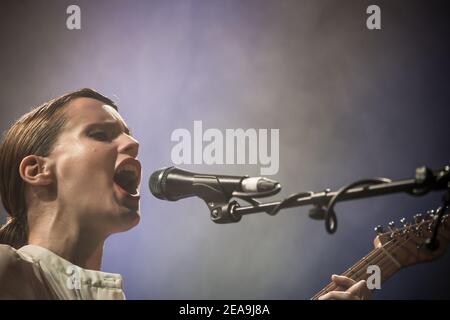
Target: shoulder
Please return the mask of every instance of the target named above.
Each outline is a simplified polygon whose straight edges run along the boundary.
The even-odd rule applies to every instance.
[[[20,273],[20,266],[19,266],[21,258],[20,257],[15,249],[7,245],[0,245],[0,298],[4,299],[15,298],[11,291],[12,282],[20,282],[20,278],[18,273]]]
[[[33,285],[34,272],[33,268],[33,264],[26,260],[19,254],[17,250],[7,245],[0,245],[0,299],[26,299],[33,298],[34,294]]]
[[[20,263],[21,259],[20,255],[17,252],[17,250],[8,245],[0,245],[0,283],[2,282],[1,281],[9,272],[10,271],[14,270],[16,266]]]

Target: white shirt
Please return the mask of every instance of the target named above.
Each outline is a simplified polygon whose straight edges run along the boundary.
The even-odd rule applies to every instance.
[[[0,299],[83,299],[122,300],[126,298],[123,291],[121,275],[80,268],[45,248],[34,245],[27,245],[17,250],[9,246],[0,245]]]

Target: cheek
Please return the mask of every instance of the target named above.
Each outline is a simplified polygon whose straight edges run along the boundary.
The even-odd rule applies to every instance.
[[[61,188],[76,189],[77,193],[86,190],[90,193],[94,192],[102,187],[112,185],[112,181],[114,173],[115,158],[116,158],[114,150],[110,148],[91,146],[74,146],[70,151],[66,152],[64,156],[58,162],[57,176],[58,184]]]

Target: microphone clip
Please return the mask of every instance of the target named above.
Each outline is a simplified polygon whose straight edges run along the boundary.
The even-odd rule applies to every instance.
[[[230,201],[233,195],[225,192],[224,191],[219,181],[215,180],[215,183],[212,184],[211,181],[207,184],[199,183],[194,183],[193,186],[196,190],[201,191],[200,194],[202,194],[201,198],[206,204],[210,212],[210,216],[212,221],[219,224],[235,223],[240,221],[243,216],[234,210],[240,205],[237,201]]]
[[[230,201],[233,197],[249,202],[256,206],[259,204],[254,198],[260,198],[270,196],[278,193],[281,189],[281,185],[277,183],[274,189],[265,191],[255,192],[240,192],[234,191],[230,193],[223,187],[218,179],[209,179],[207,184],[199,182],[194,183],[193,186],[197,194],[201,194],[200,198],[204,200],[210,212],[210,216],[212,221],[219,224],[235,223],[240,221],[243,215],[235,210],[241,206],[236,200]]]
[[[234,210],[239,207],[239,203],[234,200],[227,203],[215,203],[211,202],[207,203],[210,210],[210,216],[212,221],[219,224],[234,223],[239,222],[243,216]]]

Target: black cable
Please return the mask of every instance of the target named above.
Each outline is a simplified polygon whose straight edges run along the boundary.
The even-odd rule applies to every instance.
[[[325,212],[325,227],[328,233],[332,234],[336,232],[337,228],[337,219],[336,214],[334,210],[334,206],[341,196],[346,193],[350,189],[365,185],[367,186],[377,184],[393,182],[389,179],[385,178],[373,178],[371,179],[365,179],[354,182],[345,186],[338,190],[334,196],[332,197],[327,206],[324,210]]]
[[[292,203],[295,203],[298,199],[306,197],[310,197],[313,193],[314,192],[299,192],[301,193],[296,193],[291,195],[284,199],[270,211],[267,211],[268,214],[273,216],[277,214],[281,209]]]
[[[310,197],[315,193],[310,191],[308,192],[301,192],[293,194],[282,200],[274,207],[270,210],[266,210],[265,212],[273,216],[277,214],[280,210],[287,206],[294,203],[298,200],[305,197]],[[249,197],[236,196],[237,198],[245,201],[256,207],[257,207],[262,203],[257,200],[253,198]]]

